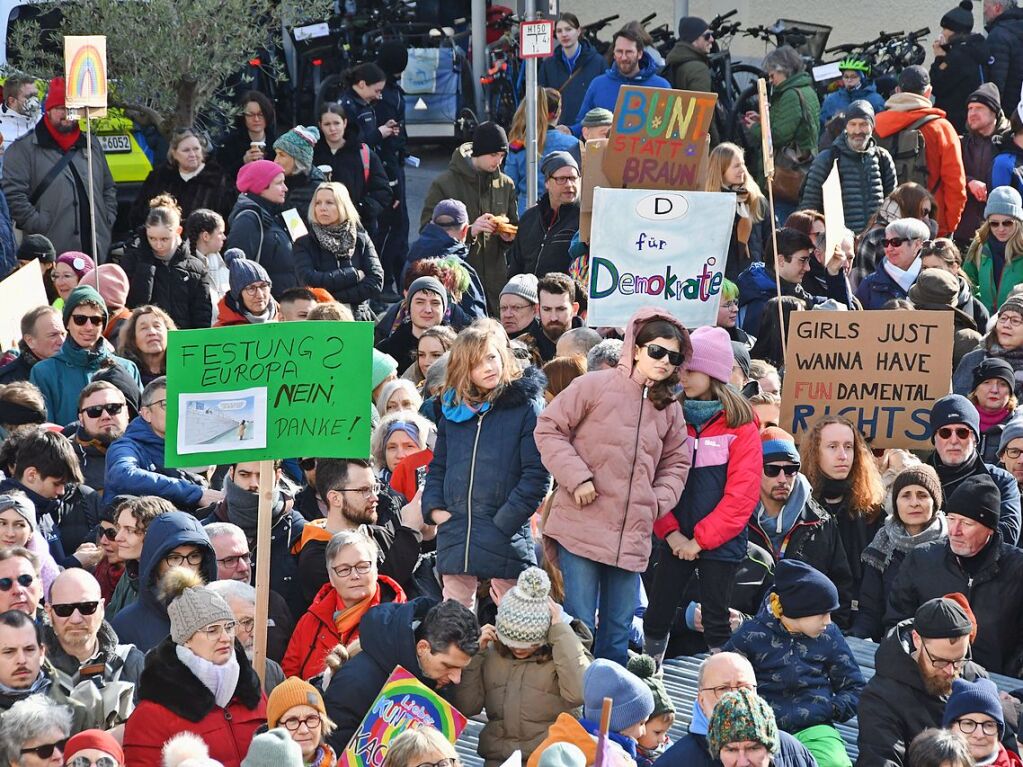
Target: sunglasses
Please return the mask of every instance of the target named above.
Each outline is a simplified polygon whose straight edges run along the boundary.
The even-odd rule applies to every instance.
[[[770,478],[775,478],[784,471],[785,477],[791,477],[800,471],[800,465],[778,465],[768,464],[763,467],[764,474]]]
[[[55,750],[64,751],[68,739],[64,738],[56,742],[34,747],[21,749],[19,753],[23,754],[33,753],[42,759],[49,759],[53,754]]]
[[[882,240],[883,247],[901,247],[905,243],[910,242],[914,239],[912,238],[894,237],[896,238],[886,238]]]
[[[109,415],[114,416],[119,414],[126,405],[123,403],[108,403],[108,404],[92,406],[80,410],[79,413],[83,413],[92,418],[99,418],[105,412]]]
[[[1015,224],[1015,220],[1011,219],[1003,220],[996,220],[990,219],[988,222],[989,226],[993,228],[1010,228]]]
[[[99,534],[104,538],[109,541],[114,541],[116,537],[117,532],[117,528],[107,528],[101,527],[99,530]]]
[[[14,578],[5,577],[0,579],[0,591],[7,592],[13,588],[15,581],[21,586],[27,588],[34,582],[35,576],[28,574],[22,574]]]
[[[52,604],[51,608],[56,615],[61,618],[70,618],[76,609],[84,616],[94,615],[99,605],[99,601],[91,601],[89,602],[82,602],[59,604]]]
[[[715,37],[714,36],[713,32],[708,30],[700,36],[705,40],[711,40]]]
[[[75,325],[82,327],[87,324],[91,324],[97,327],[102,326],[104,319],[102,317],[82,315],[72,315],[71,318]]]
[[[669,363],[674,366],[679,366],[684,362],[684,357],[681,352],[671,351],[657,344],[648,344],[643,347],[647,350],[647,353],[651,359],[658,360],[667,357]]]
[[[950,439],[954,435],[961,440],[967,440],[973,432],[969,428],[963,427],[941,427],[936,432],[939,437],[943,439]]]
[[[103,755],[93,761],[84,756],[77,756],[66,762],[65,767],[118,767],[118,763],[113,757]]]

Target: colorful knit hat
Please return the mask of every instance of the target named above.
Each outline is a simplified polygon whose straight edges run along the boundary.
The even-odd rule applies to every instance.
[[[747,741],[751,741],[763,744],[772,753],[776,752],[779,744],[779,735],[774,714],[769,704],[751,690],[743,688],[725,694],[714,707],[707,736],[709,751],[713,758],[717,758],[722,748],[731,743]]]
[[[649,687],[653,696],[654,708],[650,716],[654,717],[666,714],[675,714],[676,710],[672,701],[667,692],[662,678],[656,674],[656,660],[648,655],[634,655],[628,659],[627,669]]]
[[[552,619],[549,598],[551,584],[548,575],[539,567],[531,567],[519,574],[516,585],[509,590],[501,600],[497,612],[495,626],[499,641],[508,647],[516,649],[528,649],[546,642]]]
[[[274,149],[284,152],[294,159],[301,170],[306,171],[312,167],[314,148],[320,137],[318,128],[311,126],[307,127],[297,126],[279,137],[273,144]]]

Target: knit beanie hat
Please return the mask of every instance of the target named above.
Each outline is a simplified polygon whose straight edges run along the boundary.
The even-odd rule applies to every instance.
[[[960,33],[971,33],[974,25],[973,4],[971,0],[962,0],[957,7],[945,14],[941,19],[940,26],[945,29]]]
[[[605,108],[599,107],[588,110],[582,121],[581,126],[587,128],[613,125],[613,112]]]
[[[503,127],[491,121],[487,121],[479,124],[473,132],[472,145],[472,156],[477,157],[489,154],[508,151],[508,140],[507,135]]]
[[[112,309],[120,309],[125,307],[130,286],[127,274],[119,265],[112,263],[100,264],[95,270],[87,272],[81,277],[80,283],[96,287],[98,281],[98,290],[108,307]]]
[[[680,19],[678,29],[678,40],[687,43],[692,43],[704,33],[708,31],[709,27],[706,21],[701,18],[693,16],[687,16]]]
[[[282,151],[293,158],[301,170],[312,168],[314,148],[321,135],[316,126],[297,126],[279,137],[273,144],[273,149]]]
[[[789,433],[779,427],[772,426],[761,430],[763,458],[763,463],[786,461],[796,464],[801,464],[800,455],[795,445],[794,438]]]
[[[666,690],[662,677],[657,675],[656,663],[655,659],[648,655],[632,655],[628,660],[627,669],[649,687],[654,701],[654,707],[650,717],[654,717],[666,714],[676,714],[676,708]]]
[[[223,256],[229,270],[229,292],[240,308],[242,299],[242,291],[248,286],[258,282],[265,282],[272,286],[272,281],[267,272],[260,263],[247,259],[243,251],[236,248],[230,248]]]
[[[304,705],[312,707],[322,714],[326,715],[325,705],[320,691],[313,685],[299,677],[290,677],[274,688],[267,700],[266,708],[268,728],[276,728],[286,713],[295,706]]]
[[[980,421],[979,414],[975,406],[967,398],[957,394],[950,394],[937,400],[932,407],[930,417],[931,439],[934,440],[934,436],[941,427],[952,425],[965,425],[971,429],[979,442],[980,436]]]
[[[710,721],[707,736],[709,752],[713,758],[717,759],[722,748],[731,743],[749,741],[761,743],[772,753],[777,751],[779,743],[779,736],[774,714],[769,704],[761,698],[752,690],[743,688],[724,694],[714,708]]]
[[[875,110],[868,100],[858,99],[850,103],[845,112],[845,121],[847,124],[850,120],[857,119],[863,119],[869,122],[872,127],[875,123]]]
[[[202,585],[185,588],[168,606],[167,611],[171,627],[170,636],[177,645],[182,645],[199,630],[218,621],[234,621],[235,617],[225,600],[218,594]]]
[[[702,326],[693,331],[690,335],[690,340],[692,347],[692,356],[686,366],[686,370],[705,373],[711,378],[724,383],[728,383],[735,360],[729,335],[724,328],[712,326]]]
[[[1020,194],[1015,188],[1008,186],[1000,186],[990,191],[984,211],[984,219],[994,215],[1003,215],[1019,220],[1023,220],[1023,199]]]
[[[931,466],[924,464],[910,466],[902,470],[897,476],[892,486],[892,500],[897,499],[902,489],[911,486],[918,486],[924,488],[933,499],[935,512],[941,508],[943,498],[942,487],[937,473]]]
[[[956,277],[944,269],[938,268],[930,268],[921,270],[916,281],[909,291],[909,298],[915,306],[927,305],[956,306],[960,286]]]
[[[531,304],[538,304],[538,278],[532,274],[520,274],[514,276],[509,280],[501,291],[500,295],[514,295],[522,298]]]
[[[104,313],[104,325],[109,315],[106,304],[102,297],[93,287],[80,284],[72,290],[65,301],[63,312],[63,322],[66,328],[69,325],[71,316],[75,308],[84,302],[90,302],[98,305]]]
[[[586,767],[587,763],[586,757],[582,750],[573,743],[565,742],[558,742],[550,745],[542,752],[537,767]]]
[[[800,560],[792,559],[783,559],[776,565],[775,576],[775,590],[781,603],[782,612],[786,617],[795,619],[835,612],[840,607],[837,589],[828,577],[810,565]]]
[[[442,311],[446,312],[448,303],[448,294],[446,289],[442,283],[435,277],[427,275],[416,279],[410,285],[408,289],[406,298],[408,307],[411,307],[412,299],[415,293],[425,290],[432,292],[439,296],[442,301]]]
[[[997,116],[1002,114],[1002,112],[999,89],[993,82],[986,82],[981,85],[971,93],[967,100],[967,104],[976,103],[983,105]]]
[[[267,189],[271,183],[277,176],[285,173],[284,168],[276,163],[265,159],[261,159],[250,163],[244,164],[238,172],[236,179],[236,188],[241,193],[250,193],[258,195]]]
[[[565,151],[553,151],[544,156],[541,165],[541,171],[545,179],[549,179],[554,173],[563,168],[570,167],[579,172],[578,164],[573,156]]]
[[[748,380],[751,367],[751,358],[749,353],[749,349],[746,344],[740,341],[732,341],[731,344],[735,362],[740,368]]]
[[[959,719],[970,714],[986,714],[997,722],[999,737],[1003,735],[1005,726],[1003,710],[996,685],[990,679],[978,678],[973,683],[962,679],[953,680],[951,693],[946,702],[942,724],[946,729]]]
[[[379,351],[374,348],[373,353],[371,383],[374,390],[391,374],[396,373],[398,366],[397,362],[394,358],[387,354]]]
[[[1023,295],[1014,295],[1009,297],[999,306],[997,314],[999,315],[1006,311],[1011,311],[1023,316]]]
[[[66,90],[65,79],[62,77],[57,77],[50,80],[48,85],[44,102],[44,110],[48,111],[55,107],[61,107],[65,106],[66,98]]]
[[[552,619],[549,600],[550,580],[546,573],[538,567],[531,567],[519,574],[516,585],[509,590],[499,602],[495,624],[498,639],[507,647],[518,649],[528,649],[546,642]]]
[[[1016,385],[1014,369],[1007,360],[997,357],[987,357],[973,370],[972,385],[974,389],[986,380],[995,379],[1005,381],[1011,393]]]
[[[600,721],[604,697],[610,697],[613,703],[609,729],[614,732],[620,732],[640,722],[644,722],[650,717],[654,707],[653,696],[648,686],[625,668],[613,661],[601,658],[592,662],[585,672],[583,681],[584,717],[593,721]]]
[[[69,266],[76,274],[80,278],[86,273],[95,269],[95,263],[91,257],[85,253],[77,251],[66,251],[59,256],[56,260],[57,264],[63,263]]]
[[[944,597],[930,599],[923,603],[916,611],[913,621],[913,628],[922,638],[931,639],[953,639],[969,635],[973,630],[973,624],[962,605],[952,599]]]
[[[1023,417],[1014,417],[1004,425],[998,448],[998,454],[1001,455],[1012,441],[1019,438],[1023,438]]]
[[[28,261],[33,259],[37,259],[44,263],[50,263],[54,262],[56,258],[56,254],[54,246],[50,240],[43,235],[37,234],[25,234],[17,252],[17,260]]]
[[[25,494],[21,492],[7,492],[0,495],[0,513],[11,508],[28,523],[30,530],[34,532],[37,528],[37,521],[35,505],[31,502]]]
[[[945,505],[945,515],[959,515],[976,521],[993,531],[997,529],[1000,518],[1001,494],[996,482],[986,473],[968,477],[960,483],[947,499]]]
[[[67,742],[63,752],[65,763],[70,763],[74,756],[79,752],[86,749],[93,749],[101,751],[113,757],[119,765],[124,764],[124,755],[122,747],[109,732],[97,729],[89,729],[78,733],[70,738]]]
[[[304,763],[300,746],[284,728],[275,728],[252,738],[247,754],[241,763],[241,767],[303,767]]]

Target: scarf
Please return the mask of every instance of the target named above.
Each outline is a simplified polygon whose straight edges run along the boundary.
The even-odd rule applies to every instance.
[[[309,227],[318,242],[340,262],[343,259],[351,259],[355,248],[356,238],[356,228],[351,221],[339,224],[323,226],[310,219]]]
[[[852,481],[848,478],[841,480],[837,480],[826,476],[822,476],[819,490],[815,493],[815,497],[827,500],[832,499],[844,499],[850,491]]]
[[[992,411],[981,407],[977,407],[980,423],[980,430],[982,434],[985,434],[993,428],[998,426],[1004,422],[1012,415],[1012,411],[1007,407]]]
[[[691,721],[689,727],[689,733],[696,735],[701,735],[706,736],[709,731],[709,722],[700,705],[698,700],[694,700]]]
[[[233,652],[229,660],[219,665],[198,656],[187,647],[180,645],[176,645],[175,649],[178,658],[213,695],[217,706],[225,709],[235,694],[240,673],[240,667],[236,656]]]
[[[870,545],[865,549],[861,557],[863,562],[882,572],[888,567],[895,552],[907,553],[911,550],[924,544],[947,538],[947,522],[943,513],[937,512],[927,528],[914,535],[909,533],[895,514],[888,517]]]
[[[736,193],[736,215],[735,232],[737,240],[743,245],[746,251],[747,258],[749,258],[748,244],[753,225],[752,216],[748,201],[750,192],[743,186],[726,186],[723,191]]]
[[[683,403],[683,408],[686,422],[699,429],[701,428],[718,413],[723,410],[723,406],[721,402],[717,400],[694,400],[686,399]]]
[[[318,747],[311,761],[305,763],[305,767],[334,767],[337,763],[336,756],[331,746],[324,744]]]
[[[986,242],[991,258],[995,284],[999,285],[1006,261],[1005,255],[1006,251],[1006,243],[1001,242],[992,236]]]
[[[79,139],[81,135],[80,127],[76,124],[71,132],[65,133],[57,130],[55,126],[50,121],[47,115],[43,120],[46,129],[50,136],[65,154],[67,153]]]
[[[1013,367],[1014,371],[1019,371],[1023,370],[1023,347],[1008,349],[999,345],[995,339],[994,331],[989,336],[991,339],[988,345],[989,356],[994,356],[1006,360]],[[1017,387],[1019,384],[1019,380],[1017,380]]]
[[[896,266],[886,259],[884,262],[884,269],[903,291],[908,294],[909,290],[914,284],[921,270],[922,259],[918,257],[913,262],[908,270],[904,270]]]
[[[344,608],[335,612],[333,618],[339,637],[339,643],[347,645],[351,640],[356,639],[361,619],[369,609],[380,604],[381,600],[381,588],[378,580],[374,593],[353,605],[345,607],[338,596],[338,601]]]
[[[277,316],[277,305],[275,301],[271,299],[266,310],[262,313],[257,315],[250,312],[242,305],[240,307],[240,313],[246,320],[250,324],[260,324],[275,321]]]
[[[259,495],[242,489],[229,477],[225,477],[223,484],[228,521],[238,526],[245,532],[246,536],[255,537],[258,525],[258,515]],[[272,501],[271,524],[277,524],[286,506],[282,500],[279,487],[275,484],[273,490]]]
[[[940,459],[936,450],[931,456],[930,465],[935,469],[941,483],[943,492],[946,498],[950,496],[962,481],[971,476],[982,473],[987,473],[979,453],[975,450],[971,457],[958,466],[947,466]]]
[[[50,678],[41,669],[38,676],[31,686],[27,688],[20,689],[9,687],[0,681],[0,695],[16,700],[20,700],[26,698],[32,694],[39,693],[47,694],[52,682]]]
[[[477,415],[481,415],[486,412],[491,408],[491,402],[485,402],[475,406],[465,402],[455,403],[455,389],[449,389],[443,393],[441,400],[442,404],[442,410],[444,417],[453,422],[458,423],[464,422],[470,420]]]
[[[18,343],[18,348],[20,352],[19,357],[26,362],[29,368],[30,368],[40,361],[38,357],[34,354],[22,338]]]

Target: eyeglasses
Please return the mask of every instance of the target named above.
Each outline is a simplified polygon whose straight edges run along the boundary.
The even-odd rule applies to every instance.
[[[905,243],[913,241],[916,238],[893,237],[895,238],[886,238],[882,240],[883,247],[900,247]]]
[[[254,283],[243,288],[243,292],[248,295],[255,295],[260,292],[270,290],[270,286],[266,283]]]
[[[229,621],[222,624],[212,624],[198,630],[204,634],[210,640],[215,640],[223,633],[227,635],[234,634],[236,627],[236,621]]]
[[[27,588],[31,586],[35,579],[35,576],[31,574],[21,574],[15,578],[5,577],[0,579],[0,592],[7,592],[11,590],[16,582],[22,587]]]
[[[53,754],[55,750],[59,750],[63,754],[68,739],[66,738],[53,743],[46,744],[34,747],[20,749],[21,755],[33,753],[42,759],[49,759]]]
[[[720,697],[729,692],[733,692],[745,689],[746,690],[757,691],[757,685],[749,683],[740,683],[733,685],[721,685],[713,687],[700,688],[699,692],[711,692]]]
[[[280,721],[279,724],[284,726],[289,732],[297,732],[303,724],[310,731],[320,728],[321,722],[321,718],[319,714],[312,714],[305,717],[293,717]]]
[[[89,616],[95,613],[99,605],[99,601],[90,601],[88,602],[83,602],[59,604],[52,604],[51,607],[54,613],[61,618],[70,618],[76,609],[84,616]]]
[[[186,561],[189,565],[196,566],[201,565],[203,558],[203,552],[197,550],[185,555],[174,552],[168,553],[163,560],[173,567],[182,566]]]
[[[366,488],[335,488],[338,490],[345,492],[351,492],[360,494],[367,498],[371,498],[379,494],[381,490],[381,486],[380,483],[375,483],[371,486]]]
[[[988,222],[989,226],[993,228],[1009,228],[1015,225],[1015,220],[1011,219],[1001,220],[989,219]]]
[[[331,568],[337,576],[342,579],[347,578],[352,574],[353,570],[360,575],[367,575],[373,567],[373,562],[367,561],[363,561],[352,565],[344,565]]]
[[[667,349],[657,344],[647,344],[641,347],[646,349],[648,355],[651,359],[658,360],[667,357],[669,363],[674,366],[678,366],[682,364],[684,360],[684,356],[681,352],[673,351]]]
[[[941,427],[936,432],[938,437],[945,440],[951,439],[953,434],[960,440],[968,440],[973,432],[968,427]]]
[[[102,325],[104,320],[103,316],[94,316],[90,315],[72,314],[71,319],[76,326],[82,327],[88,324],[98,327]]]
[[[247,633],[251,633],[254,628],[254,618],[249,617],[245,617],[237,620],[237,626],[241,629]]]
[[[421,763],[415,767],[458,767],[460,761],[456,758],[445,758],[433,763],[427,762]]]
[[[251,563],[251,556],[249,552],[244,554],[228,556],[221,559],[216,560],[219,564],[226,568],[231,569],[236,568],[240,562]]]
[[[118,763],[115,759],[109,756],[101,756],[93,762],[88,757],[82,756],[77,756],[66,763],[65,767],[118,767]]]
[[[301,470],[306,471],[310,471],[316,468],[316,458],[301,458],[298,462]]]
[[[962,668],[971,658],[971,654],[968,650],[966,657],[954,660],[934,657],[930,652],[925,642],[921,641],[921,647],[932,665],[936,669],[941,670],[946,668],[950,665],[957,670]]]
[[[783,471],[786,477],[791,477],[798,473],[800,469],[800,465],[785,465],[765,464],[763,468],[764,473],[767,477],[772,478],[779,476]]]
[[[111,416],[115,416],[119,414],[126,405],[123,403],[109,403],[107,404],[91,406],[81,409],[78,413],[83,413],[92,418],[99,418],[105,412]]]
[[[992,736],[997,734],[999,729],[998,721],[991,721],[979,722],[966,718],[956,720],[956,723],[961,732],[965,734],[971,734],[976,730],[979,725],[984,735]]]
[[[100,527],[99,534],[107,540],[112,542],[116,538],[117,530],[118,529],[114,528]]]
[[[1006,448],[1003,453],[1003,457],[1004,456],[1011,460],[1017,460],[1023,453],[1023,449],[1017,448]]]
[[[148,407],[151,409],[158,407],[166,407],[167,399],[161,399],[163,400],[158,400],[148,404],[143,406]]]
[[[548,180],[555,182],[558,186],[563,186],[571,182],[575,183],[579,181],[580,177],[576,175],[570,175],[568,176],[550,176]]]
[[[531,304],[520,305],[512,304],[501,304],[499,308],[501,313],[508,312],[522,312],[527,310],[531,310],[535,307]]]
[[[1013,328],[1018,328],[1023,326],[1023,318],[1013,313],[1001,313],[998,318],[997,323],[1007,325]]]

